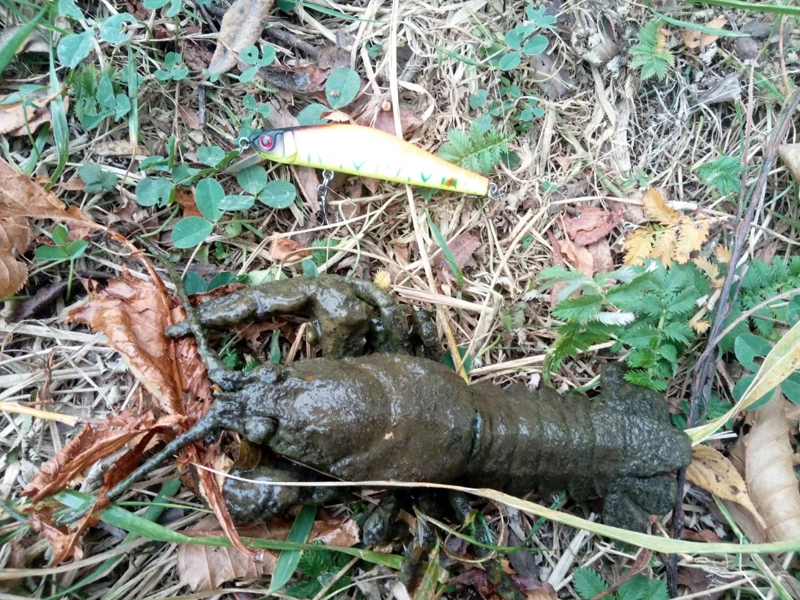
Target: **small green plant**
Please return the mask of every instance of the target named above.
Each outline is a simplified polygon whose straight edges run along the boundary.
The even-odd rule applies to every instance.
[[[326,96],[329,106],[333,109],[339,109],[346,106],[356,98],[361,86],[361,80],[359,75],[351,69],[345,67],[341,67],[331,72],[326,82],[325,90]]]
[[[180,81],[187,77],[189,73],[189,68],[184,64],[182,56],[178,53],[174,52],[168,52],[164,62],[166,68],[157,70],[152,74],[156,79],[163,82],[174,81]]]
[[[90,22],[90,27],[80,33],[73,33],[63,36],[56,47],[56,54],[61,64],[67,68],[74,69],[88,56],[92,49],[95,36],[95,29],[97,29],[101,41],[115,45],[121,44],[130,40],[130,36],[124,34],[122,30],[126,23],[134,24],[138,22],[131,14],[126,12],[116,14],[102,21],[89,21],[74,0],[58,0],[57,10],[60,16],[84,23]]]
[[[500,162],[504,154],[508,152],[508,143],[511,138],[494,129],[489,115],[484,115],[473,120],[470,126],[469,134],[456,128],[447,132],[447,141],[440,148],[438,152],[439,156],[464,168],[488,176]]]
[[[546,377],[568,357],[573,356],[594,344],[615,340],[613,351],[629,350],[625,363],[632,369],[625,376],[629,382],[659,391],[666,391],[668,380],[677,372],[678,362],[697,336],[688,321],[698,309],[697,301],[711,292],[707,276],[691,262],[683,265],[673,263],[668,270],[658,261],[650,261],[644,266],[623,267],[612,273],[600,273],[591,278],[579,272],[556,267],[545,269],[540,276],[543,291],[561,282],[565,286],[559,293],[559,302],[552,311],[553,315],[565,323],[556,328],[559,336],[550,348],[545,364]],[[610,285],[612,281],[621,283]]]
[[[100,73],[93,65],[89,65],[76,72],[74,83],[75,105],[74,111],[83,128],[87,131],[91,131],[107,118],[113,117],[114,122],[118,122],[129,114],[131,109],[131,103],[127,94],[122,92],[115,69],[106,69]]]
[[[740,183],[740,175],[746,169],[742,165],[739,157],[723,155],[713,161],[700,166],[697,171],[698,176],[701,180],[705,184],[713,187],[720,195],[724,196],[733,193],[739,193],[741,188]]]
[[[87,163],[82,166],[79,170],[79,177],[84,183],[86,192],[94,194],[101,194],[114,189],[118,180],[117,176],[113,173],[105,171],[95,164]]]
[[[607,595],[608,600],[667,600],[669,596],[666,584],[660,580],[652,580],[638,573],[620,586],[615,593]],[[590,600],[609,589],[609,585],[600,574],[589,568],[577,568],[573,575],[573,586],[582,600]]]
[[[504,71],[513,69],[520,65],[523,56],[536,56],[547,50],[548,42],[547,38],[539,33],[533,35],[536,30],[552,29],[556,23],[556,17],[551,15],[545,15],[545,5],[535,9],[530,2],[526,8],[526,19],[504,35],[503,40],[507,51],[498,58],[496,66]]]
[[[674,66],[675,60],[668,48],[668,36],[661,30],[662,24],[660,20],[652,20],[643,26],[637,36],[639,43],[630,48],[630,53],[633,57],[630,64],[634,68],[641,68],[641,76],[644,81],[654,77],[660,80],[665,80],[668,68]]]
[[[257,46],[251,45],[243,50],[238,56],[244,63],[252,66],[241,73],[239,78],[240,82],[245,83],[252,81],[260,68],[265,67],[273,63],[276,57],[276,52],[273,46],[268,45],[262,47],[260,53]]]
[[[306,576],[305,580],[287,586],[286,590],[289,595],[300,598],[311,598],[318,594],[322,588],[328,584],[338,572],[342,570],[350,560],[349,556],[342,553],[328,551],[323,549],[304,551],[299,562],[299,570]],[[351,581],[349,575],[345,575],[334,583],[328,592],[333,595],[338,590],[350,585]]]
[[[41,261],[53,261],[57,264],[62,262],[69,261],[69,273],[67,282],[66,297],[68,300],[71,296],[72,283],[74,278],[74,262],[83,255],[89,244],[84,240],[69,241],[68,232],[66,227],[62,225],[58,225],[53,231],[52,238],[54,245],[38,246],[35,251],[35,259]]]

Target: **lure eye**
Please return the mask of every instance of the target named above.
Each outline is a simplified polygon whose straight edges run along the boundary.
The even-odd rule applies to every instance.
[[[262,134],[258,139],[258,143],[261,149],[265,151],[270,151],[274,146],[274,140],[272,136],[268,134]]]

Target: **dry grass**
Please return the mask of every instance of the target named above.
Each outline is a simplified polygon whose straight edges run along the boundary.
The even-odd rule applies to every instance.
[[[552,239],[560,239],[559,214],[579,204],[637,206],[636,188],[645,183],[663,187],[673,198],[727,216],[714,240],[727,245],[736,207],[714,198],[697,180],[696,169],[722,154],[741,155],[744,134],[737,117],[752,107],[752,122],[747,125],[748,159],[758,158],[781,104],[752,83],[750,70],[724,42],[711,68],[675,49],[678,63],[664,83],[642,82],[623,62],[629,41],[650,15],[636,2],[603,5],[567,0],[557,8],[567,26],[550,42],[556,66],[573,80],[575,87],[561,98],[548,98],[534,81],[535,70],[526,63],[509,75],[442,56],[436,47],[474,58],[487,32],[506,32],[518,23],[526,2],[493,0],[463,3],[360,0],[351,3],[323,2],[326,7],[369,21],[353,22],[306,9],[289,18],[282,13],[272,24],[319,48],[344,33],[352,64],[364,78],[376,108],[386,99],[400,100],[426,119],[412,140],[434,152],[451,128],[466,128],[477,113],[469,105],[470,95],[482,89],[499,98],[503,77],[513,76],[525,97],[536,97],[546,110],[530,130],[511,142],[521,161],[515,169],[500,168],[495,179],[507,196],[497,203],[440,192],[429,204],[402,188],[382,183],[377,194],[356,200],[360,213],[325,226],[305,209],[257,212],[249,222],[260,234],[230,239],[216,231],[205,246],[219,243],[229,250],[224,258],[186,253],[186,269],[237,273],[272,267],[269,245],[277,237],[293,237],[308,245],[315,237],[338,241],[337,252],[324,268],[369,278],[380,268],[390,271],[395,296],[417,306],[436,307],[442,340],[452,337],[474,357],[473,379],[537,384],[544,352],[553,338],[548,298],[533,294],[537,272],[553,263]],[[0,402],[26,403],[38,389],[51,402],[39,408],[80,419],[98,418],[141,403],[143,391],[101,334],[62,324],[63,299],[44,318],[0,323]],[[139,102],[139,142],[155,153],[162,152],[169,136],[179,137],[183,155],[205,144],[230,148],[241,124],[238,109],[245,92],[271,96],[225,78],[206,87],[204,104],[195,85],[184,82],[162,86],[149,77],[161,64],[151,46],[160,49],[192,42],[213,49],[212,29],[190,34],[185,20],[178,25],[152,17],[149,26],[169,25],[171,39],[153,40],[138,32],[132,44],[145,80]],[[30,534],[23,538],[25,563],[41,565],[24,572],[30,597],[46,598],[83,579],[108,557],[122,557],[112,572],[76,593],[84,599],[203,598],[214,594],[188,594],[176,577],[176,546],[143,542],[121,548],[122,533],[105,525],[86,535],[83,560],[47,569],[48,545]],[[141,177],[134,162],[95,154],[97,143],[128,136],[125,122],[88,133],[73,125],[69,165],[61,181],[69,181],[81,163],[98,162],[127,179],[122,194],[70,196],[84,210],[128,236],[154,231],[173,218],[157,238],[167,247],[175,209],[144,210],[134,206],[133,185]],[[549,551],[534,555],[539,577],[564,597],[575,597],[570,578],[576,566],[589,566],[611,575],[631,566],[636,554],[582,531],[548,523],[532,538],[532,547]],[[12,412],[2,414],[0,498],[14,499],[42,461],[57,453],[75,430],[66,424]],[[794,191],[784,195],[789,176],[780,164],[770,176],[769,188],[747,242],[745,260],[793,253],[797,233],[774,218],[773,211],[797,219]],[[770,585],[753,561],[722,557],[679,557],[681,567],[706,571],[711,587],[762,595]],[[438,246],[425,221],[424,204],[447,241],[467,232],[482,240],[460,288],[438,266]],[[616,71],[590,67],[579,55],[587,40],[609,22],[616,28],[623,61]],[[101,240],[79,261],[78,268],[118,274],[124,267],[145,278],[134,261]],[[701,104],[696,94],[724,76],[739,73],[743,88],[742,103]],[[596,362],[592,352],[568,363],[553,379],[562,390],[586,384],[596,376]],[[531,517],[497,505],[486,510],[492,524],[524,536],[532,525]],[[797,80],[797,65],[770,55],[758,69],[778,89]],[[687,522],[712,524],[708,498],[696,492],[686,497]],[[518,302],[525,302],[525,327],[508,333],[499,317]],[[102,47],[88,58],[100,65],[126,66],[127,51]],[[63,267],[43,267],[31,275],[30,292],[66,276]],[[409,50],[420,70],[411,81],[399,81],[396,54]],[[169,528],[183,528],[204,514],[193,509],[168,511]],[[21,161],[31,152],[26,139],[1,140],[10,159]],[[205,128],[190,131],[178,110],[182,105],[198,113],[203,108]],[[353,578],[388,585],[393,574],[377,568]],[[304,103],[285,94],[272,103],[295,114]],[[47,146],[38,166],[43,174],[58,160],[52,146]],[[688,363],[669,393],[682,397],[688,386]],[[98,465],[79,486],[83,490],[96,489],[103,465]],[[645,575],[663,576],[662,557],[655,557]],[[152,474],[151,483],[163,482],[175,473],[172,466]],[[7,543],[0,551],[1,565],[21,550]],[[335,211],[347,204],[343,187],[330,200]],[[130,206],[126,217],[115,225],[113,215],[124,201]],[[244,586],[238,594],[258,597],[265,588]],[[290,50],[272,39],[282,61],[290,61]],[[791,567],[791,557],[782,565],[765,558],[774,573]],[[370,60],[366,49],[374,44],[383,48],[377,60]],[[725,12],[738,27],[747,19],[743,14]],[[198,502],[185,490],[178,499],[193,507]],[[0,527],[0,536],[16,530],[13,522]],[[291,172],[281,165],[275,174],[287,180]],[[298,273],[299,264],[284,264],[287,274]],[[702,23],[722,11],[706,10]],[[229,186],[234,177],[222,175],[220,181]],[[617,251],[622,237],[609,240]],[[120,1],[107,4],[125,11]],[[685,598],[698,597],[682,588]],[[796,50],[793,39],[782,42]]]

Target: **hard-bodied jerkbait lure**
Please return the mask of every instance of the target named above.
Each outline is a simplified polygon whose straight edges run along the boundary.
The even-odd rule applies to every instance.
[[[378,129],[350,124],[326,124],[320,125],[294,127],[261,131],[239,141],[242,149],[253,148],[265,159],[281,163],[309,167],[418,186],[452,191],[464,194],[484,196],[494,199],[499,197],[498,187],[486,177],[462,168],[397,137]]]

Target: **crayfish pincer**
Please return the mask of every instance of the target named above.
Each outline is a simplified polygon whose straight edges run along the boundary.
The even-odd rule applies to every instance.
[[[221,430],[235,431],[253,443],[272,450],[269,464],[235,474],[260,484],[229,478],[223,490],[231,513],[237,521],[259,520],[298,503],[326,501],[334,489],[262,485],[269,481],[298,481],[308,477],[296,462],[318,471],[345,481],[391,480],[451,483],[502,490],[519,496],[535,489],[545,492],[567,490],[578,502],[595,497],[603,498],[605,523],[641,531],[653,514],[666,514],[676,497],[676,482],[666,474],[691,463],[691,445],[688,435],[671,425],[665,401],[658,393],[626,383],[621,366],[610,364],[603,369],[601,391],[594,399],[578,392],[561,395],[550,389],[535,391],[516,385],[505,388],[486,383],[471,386],[439,360],[434,331],[419,312],[408,316],[388,293],[365,281],[329,275],[278,280],[211,300],[193,309],[183,293],[188,318],[167,330],[170,336],[194,334],[211,380],[221,388],[214,405],[193,429],[175,439],[111,492],[116,495],[189,443]],[[227,369],[207,343],[202,327],[219,328],[276,316],[308,319],[319,338],[324,356],[288,364],[265,364],[249,373]]]

